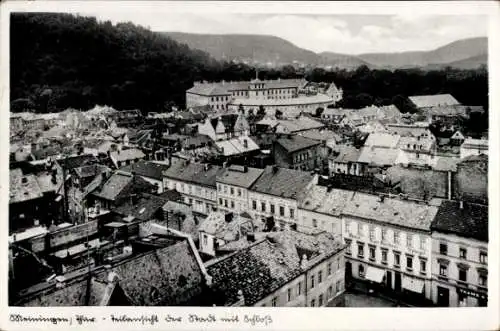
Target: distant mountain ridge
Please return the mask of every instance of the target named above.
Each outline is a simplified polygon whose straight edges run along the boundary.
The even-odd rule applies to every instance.
[[[469,38],[456,41],[430,51],[416,51],[396,53],[369,53],[357,55],[353,55],[330,52],[317,53],[301,48],[286,40],[275,36],[265,35],[226,34],[197,34],[177,32],[159,32],[179,42],[186,44],[191,48],[203,50],[216,59],[236,60],[240,61],[255,62],[262,64],[291,64],[296,63],[317,66],[328,66],[346,69],[352,69],[364,65],[373,68],[386,68],[391,69],[417,67],[435,67],[454,66],[472,68],[487,64],[488,42],[486,37]]]

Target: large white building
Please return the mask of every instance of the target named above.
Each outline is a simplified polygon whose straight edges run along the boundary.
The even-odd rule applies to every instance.
[[[329,105],[334,104],[342,99],[343,91],[333,83],[322,93],[306,93],[308,82],[303,79],[291,79],[263,80],[255,79],[249,82],[227,82],[205,83],[195,82],[193,87],[186,91],[186,108],[203,105],[208,105],[213,109],[218,111],[235,110],[242,108],[246,111],[253,109],[256,113],[261,105],[265,109],[274,111],[278,109],[284,113],[296,110],[309,112],[313,112],[319,107],[325,108]]]

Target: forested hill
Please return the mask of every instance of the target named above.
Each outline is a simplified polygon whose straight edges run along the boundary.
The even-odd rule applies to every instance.
[[[161,109],[166,102],[173,101],[182,106],[184,100],[185,90],[191,87],[194,80],[213,78],[217,80],[221,65],[204,52],[192,49],[169,38],[129,23],[113,25],[109,22],[98,23],[95,18],[61,14],[44,13],[36,14],[15,13],[11,17],[11,56],[11,103],[14,111],[32,108],[39,112],[59,111],[70,107],[87,109],[97,104],[108,104],[120,109],[138,108],[144,111]]]

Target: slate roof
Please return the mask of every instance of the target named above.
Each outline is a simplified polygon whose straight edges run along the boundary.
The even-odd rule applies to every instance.
[[[453,105],[459,105],[460,103],[450,94],[439,94],[435,95],[429,95],[413,96],[409,97],[410,101],[418,108],[430,107],[434,106]]]
[[[320,235],[309,235],[289,230],[276,233],[271,233],[265,238],[222,259],[206,263],[207,271],[212,277],[214,292],[223,298],[226,306],[234,304],[238,301],[238,291],[242,290],[245,306],[251,306],[291,281],[304,272],[300,267],[300,260],[303,253],[308,252],[311,257],[319,256],[321,250],[325,250],[324,256],[331,256],[343,248],[342,244],[334,240],[332,235],[324,232]],[[311,263],[310,268],[315,264]]]
[[[458,201],[443,201],[430,228],[434,231],[458,235],[459,236],[478,240],[488,242],[488,206],[465,202],[464,201],[462,210]]]
[[[338,216],[341,214],[346,204],[353,196],[355,192],[351,191],[338,189],[331,189],[329,193],[327,187],[316,185],[312,185],[305,193],[303,198],[298,202],[299,208],[329,215]]]
[[[161,181],[163,177],[162,173],[168,169],[168,165],[152,162],[141,160],[137,162],[130,165],[127,165],[119,169],[122,171],[129,173],[134,173],[140,176],[156,179]]]
[[[248,188],[261,176],[264,170],[256,168],[239,166],[235,165],[231,165],[231,166],[227,168],[223,168],[220,174],[217,175],[216,180],[218,182],[225,184],[233,185]]]
[[[308,172],[297,170],[269,166],[264,169],[262,174],[251,187],[249,190],[270,195],[291,199],[296,199],[308,185],[313,180],[313,176]]]
[[[379,196],[356,192],[353,196],[347,203],[343,211],[343,214],[370,220],[374,220],[385,223],[404,227],[426,231],[430,231],[431,224],[438,210],[437,207],[428,205],[423,203],[418,203],[406,200],[402,200],[386,197],[382,203]]]
[[[210,165],[199,163],[191,163],[187,164],[183,162],[178,162],[165,171],[164,176],[167,178],[174,179],[180,181],[197,184],[203,186],[209,187],[215,189],[216,185],[216,176],[222,172],[222,167],[215,165]]]
[[[340,146],[338,156],[333,158],[335,162],[342,163],[358,162],[359,157],[361,153],[361,150],[356,148],[353,146],[344,146],[346,145]]]
[[[296,135],[289,135],[285,137],[279,137],[274,141],[281,146],[289,153],[291,153],[305,149],[320,145],[321,143],[319,141]]]

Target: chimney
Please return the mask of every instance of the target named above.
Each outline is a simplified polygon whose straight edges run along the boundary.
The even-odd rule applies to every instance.
[[[333,188],[333,185],[332,184],[328,184],[327,188],[327,192],[331,192]]]
[[[244,173],[247,173],[248,171],[248,166],[245,165],[243,171],[244,169]]]
[[[308,266],[308,263],[306,254],[303,254],[302,257],[300,264],[300,266],[302,270],[306,270]]]
[[[275,174],[278,172],[279,168],[277,165],[273,165],[272,168],[272,172]]]

